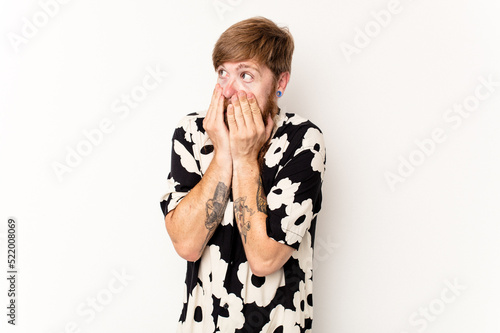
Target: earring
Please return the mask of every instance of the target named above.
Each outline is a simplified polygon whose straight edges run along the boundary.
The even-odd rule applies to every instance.
[[[282,93],[279,89],[276,93],[276,94],[278,98],[282,96]]]

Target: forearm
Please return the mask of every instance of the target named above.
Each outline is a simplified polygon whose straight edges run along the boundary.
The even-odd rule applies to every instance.
[[[229,192],[231,187],[232,167],[230,158],[219,158],[215,155],[206,172],[199,183],[185,196],[175,209],[168,213],[165,219],[166,228],[176,250],[180,256],[189,261],[196,261],[201,255],[207,243],[223,219],[229,196]]]
[[[288,259],[292,253],[293,249],[287,245],[281,244],[270,238],[267,234],[266,220],[267,218],[267,202],[261,180],[260,171],[256,160],[255,163],[246,163],[239,165],[236,162],[233,172],[233,183],[232,187],[233,191],[235,220],[238,226],[247,258],[252,271],[255,275],[264,276],[270,274],[280,268]]]

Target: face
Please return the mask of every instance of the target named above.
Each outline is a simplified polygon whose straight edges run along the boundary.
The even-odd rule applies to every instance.
[[[247,94],[251,92],[255,97],[262,112],[264,122],[267,122],[267,114],[275,115],[277,111],[276,82],[273,74],[267,66],[259,64],[251,60],[237,62],[226,62],[219,66],[217,70],[218,77],[217,81],[223,89],[223,94],[225,98],[224,108],[226,113],[227,106],[231,103],[230,98],[239,91],[245,91]]]

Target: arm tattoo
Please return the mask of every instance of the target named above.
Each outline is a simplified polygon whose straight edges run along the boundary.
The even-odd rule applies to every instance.
[[[213,198],[208,200],[206,204],[206,214],[207,218],[205,222],[205,226],[208,230],[208,233],[200,251],[200,253],[203,251],[210,238],[215,231],[216,227],[219,225],[223,218],[226,207],[228,202],[229,194],[229,189],[223,182],[219,182],[215,190]]]
[[[250,221],[246,221],[245,213],[247,212],[251,215],[253,215],[254,211],[246,205],[245,206],[246,195],[245,197],[241,197],[235,200],[234,203],[234,211],[235,219],[238,224],[240,228],[240,232],[244,237],[245,245],[247,241],[247,233],[249,229],[250,231]]]
[[[228,188],[223,182],[219,182],[216,188],[213,198],[208,200],[206,204],[206,210],[207,220],[205,221],[205,225],[208,230],[214,229],[222,219],[223,217],[228,200],[229,194]]]
[[[266,197],[262,183],[262,178],[259,178],[258,184],[257,195],[256,193],[257,210],[267,215],[267,201]]]

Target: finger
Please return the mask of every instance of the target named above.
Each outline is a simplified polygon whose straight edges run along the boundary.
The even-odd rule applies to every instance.
[[[261,126],[264,127],[264,123],[262,117],[262,113],[258,105],[257,101],[255,97],[252,93],[249,93],[248,96],[249,105],[251,110],[252,117],[255,124],[259,127]]]
[[[254,122],[251,108],[249,103],[247,97],[246,93],[244,91],[240,91],[236,94],[238,95],[238,99],[241,109],[243,117],[245,121],[246,126],[250,126],[254,125]]]
[[[221,93],[218,98],[216,103],[217,103],[214,108],[214,119],[215,123],[223,122],[224,112],[224,97]]]
[[[236,109],[234,107],[231,103],[227,108],[227,119],[230,133],[236,133],[237,129],[238,131],[238,126],[235,118],[235,114],[234,110]]]
[[[231,98],[231,103],[233,107],[232,110],[236,124],[237,124],[238,128],[243,129],[245,126],[245,121],[237,94],[234,94]]]
[[[218,102],[218,98],[220,97],[221,93],[221,89],[219,84],[217,83],[214,89],[209,108],[206,115],[206,120],[209,122],[213,121],[215,118],[216,113],[214,112],[215,106],[216,106]]]

